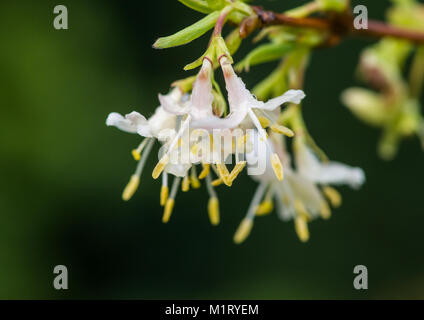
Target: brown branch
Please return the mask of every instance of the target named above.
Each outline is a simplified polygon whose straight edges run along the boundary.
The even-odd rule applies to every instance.
[[[408,40],[418,44],[424,44],[424,32],[415,31],[392,26],[382,22],[371,20],[368,21],[368,29],[355,29],[353,22],[353,16],[349,13],[332,14],[325,18],[296,18],[271,11],[266,11],[259,7],[252,6],[257,15],[257,22],[253,23],[251,17],[242,22],[240,29],[240,33],[242,37],[246,37],[257,28],[273,25],[283,25],[302,28],[310,28],[325,31],[329,33],[329,43],[334,44],[338,43],[337,39],[341,39],[342,37],[351,35],[356,36],[361,36],[377,38],[387,37],[391,37]]]

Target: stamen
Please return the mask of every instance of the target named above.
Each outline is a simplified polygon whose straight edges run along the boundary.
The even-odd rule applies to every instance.
[[[212,186],[216,187],[222,184],[223,182],[222,178],[219,178],[211,182]]]
[[[209,199],[208,206],[208,211],[209,217],[211,224],[215,226],[219,224],[220,220],[219,203],[219,202],[217,197],[212,197]]]
[[[194,144],[191,148],[190,150],[193,155],[196,156],[198,155],[199,147],[199,145],[198,144]]]
[[[240,139],[237,139],[237,149],[239,150],[243,150],[246,144],[249,139],[249,134],[247,134],[243,135]]]
[[[253,220],[249,218],[244,218],[240,224],[234,236],[233,240],[236,244],[240,244],[245,241],[248,236],[249,236],[253,226]]]
[[[167,173],[164,173],[162,176],[162,185],[160,195],[160,205],[163,206],[165,205],[168,198],[169,191],[168,184],[168,177]]]
[[[183,178],[182,185],[182,191],[185,192],[189,191],[190,185],[190,181],[188,175],[187,175]]]
[[[331,216],[331,210],[327,202],[324,200],[321,205],[320,210],[321,217],[326,220],[330,218]]]
[[[194,189],[196,189],[200,188],[201,185],[199,180],[198,180],[195,166],[192,166],[191,170],[190,181],[191,184]]]
[[[285,135],[288,137],[293,137],[295,135],[293,131],[290,129],[284,126],[278,124],[274,124],[270,127],[273,132],[274,132]]]
[[[296,232],[299,238],[302,242],[307,242],[309,239],[309,231],[307,221],[304,217],[299,216],[297,217],[296,217],[294,221],[295,227]]]
[[[157,179],[160,175],[169,161],[169,157],[168,154],[165,154],[159,161],[155,167],[152,173],[152,177],[155,179]]]
[[[175,199],[181,179],[180,177],[175,177],[173,181],[173,185],[172,185],[170,197],[167,200],[165,205],[164,212],[162,219],[162,223],[167,223],[169,220],[171,216],[173,208],[175,203]]]
[[[163,185],[161,188],[160,197],[160,205],[163,206],[166,204],[168,197],[169,192],[169,188],[168,187]]]
[[[274,205],[273,207],[273,203],[270,199],[266,199],[266,200],[259,204],[259,205],[256,210],[256,216],[261,216],[266,215],[272,212]]]
[[[236,232],[233,239],[236,244],[242,243],[249,235],[253,226],[253,220],[255,216],[256,209],[262,198],[264,194],[267,187],[267,183],[261,182],[257,188],[250,204],[245,218],[243,219]]]
[[[210,164],[203,164],[202,162],[202,166],[203,168],[198,178],[201,180],[205,178],[205,177],[209,175],[210,171]]]
[[[140,159],[142,150],[143,150],[147,143],[150,139],[151,138],[145,138],[139,145],[136,149],[134,149],[131,151],[133,158],[137,161],[141,160]]]
[[[133,196],[139,185],[140,179],[141,174],[148,157],[149,154],[152,148],[155,141],[156,140],[149,138],[147,138],[143,141],[147,141],[147,145],[146,149],[143,153],[140,160],[137,165],[135,172],[131,177],[129,182],[125,188],[122,195],[122,200],[127,201]]]
[[[174,138],[169,147],[166,153],[160,160],[155,167],[152,173],[152,178],[157,179],[162,172],[169,161],[169,154],[174,148],[177,143],[181,143],[182,142],[181,137],[184,132],[187,128],[191,119],[191,115],[188,115],[182,124],[177,134]]]
[[[270,157],[272,167],[276,176],[279,181],[283,180],[283,167],[279,158],[277,154],[275,153],[271,155],[271,159]]]
[[[258,119],[263,129],[264,127],[264,129],[267,128],[270,124],[270,120],[267,118],[263,116],[259,116],[261,117],[258,117]]]
[[[304,205],[300,200],[296,199],[294,202],[294,208],[298,214],[298,216],[299,216],[306,220],[310,220],[311,219],[310,215],[306,209]]]
[[[169,220],[171,216],[175,202],[175,200],[171,198],[168,198],[166,202],[164,212],[162,219],[163,224],[164,223],[167,223]]]
[[[247,162],[245,161],[241,161],[237,163],[231,172],[229,178],[230,182],[232,183],[242,171],[246,165]]]
[[[216,165],[218,173],[223,182],[228,186],[230,186],[232,185],[232,181],[230,179],[230,174],[225,164],[223,163],[217,163]]]
[[[333,207],[338,207],[340,206],[342,202],[342,198],[339,192],[335,189],[331,187],[327,186],[323,188],[323,190],[324,194],[330,202]]]
[[[137,149],[133,149],[131,152],[132,155],[135,161],[139,161],[141,156]]]
[[[122,199],[125,201],[127,201],[133,196],[139,185],[140,181],[140,176],[135,174],[131,176],[130,180],[124,190],[122,195]]]
[[[248,114],[256,128],[257,128],[259,135],[260,136],[262,141],[266,141],[268,137],[267,131],[263,128],[254,112],[249,108],[248,110]]]

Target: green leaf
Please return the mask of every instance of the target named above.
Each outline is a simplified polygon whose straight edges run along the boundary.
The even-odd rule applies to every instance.
[[[219,10],[211,13],[202,19],[188,27],[170,36],[160,38],[154,43],[153,47],[159,49],[167,48],[186,44],[201,36],[209,30],[213,28],[220,14]]]
[[[336,11],[340,12],[346,10],[348,7],[348,1],[346,0],[318,0],[318,3],[321,9],[326,10]]]
[[[224,8],[227,4],[225,0],[205,0],[205,1],[212,10],[220,10]]]
[[[293,49],[293,45],[289,43],[281,43],[283,44],[275,43],[269,43],[260,46],[251,51],[245,58],[236,65],[236,70],[239,71],[243,70],[248,71],[251,66],[280,59],[280,58]]]
[[[237,51],[241,44],[242,40],[240,36],[239,28],[235,28],[225,39],[226,45],[230,54],[232,55],[233,54]]]
[[[186,6],[196,11],[207,14],[213,11],[208,5],[206,1],[200,0],[177,0]]]

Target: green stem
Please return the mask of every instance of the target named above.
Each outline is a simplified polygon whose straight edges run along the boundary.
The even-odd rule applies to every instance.
[[[424,45],[418,48],[411,66],[409,77],[410,90],[411,96],[418,99],[421,97],[424,81]]]

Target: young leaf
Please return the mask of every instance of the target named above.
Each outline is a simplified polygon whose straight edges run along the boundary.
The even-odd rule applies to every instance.
[[[260,46],[251,51],[244,59],[237,64],[236,69],[238,71],[244,70],[248,71],[251,66],[279,59],[280,58],[293,49],[293,45],[288,43],[281,43],[283,44],[275,43],[269,43]]]
[[[186,6],[196,11],[207,14],[213,11],[210,7],[209,7],[207,2],[203,0],[177,0]]]
[[[202,19],[188,27],[170,36],[160,38],[154,43],[153,47],[159,49],[167,48],[186,44],[197,38],[201,36],[209,30],[213,28],[220,14],[219,10],[211,13]]]

